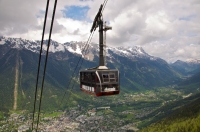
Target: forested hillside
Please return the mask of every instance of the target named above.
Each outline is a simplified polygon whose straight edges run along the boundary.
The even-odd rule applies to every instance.
[[[178,109],[174,112],[165,118],[156,122],[156,123],[151,124],[150,126],[141,130],[141,132],[168,132],[166,131],[173,132],[199,132],[200,130],[200,94],[196,94],[198,95],[195,95],[196,99],[187,105]]]
[[[178,84],[175,88],[178,90],[180,90],[188,94],[190,93],[199,92],[200,90],[200,73],[198,73],[184,80]]]

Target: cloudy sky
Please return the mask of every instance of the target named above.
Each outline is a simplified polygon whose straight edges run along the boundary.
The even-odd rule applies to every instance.
[[[104,19],[109,25],[113,27],[113,30],[107,32],[107,45],[114,47],[115,46],[135,46],[135,45],[143,47],[145,51],[151,55],[162,58],[169,62],[173,62],[179,59],[181,60],[194,59],[200,59],[200,0],[108,0],[106,7],[103,13]],[[19,37],[32,40],[41,40],[42,31],[46,4],[46,0],[0,0],[0,35],[8,37]],[[72,41],[87,41],[89,35],[93,20],[100,6],[105,0],[58,0],[52,36],[52,39],[62,43]],[[50,0],[50,8],[48,14],[48,18],[45,38],[47,39],[49,30],[53,7],[54,0]],[[92,41],[98,43],[98,32],[96,31]]]

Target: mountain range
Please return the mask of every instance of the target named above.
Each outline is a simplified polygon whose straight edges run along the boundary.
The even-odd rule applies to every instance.
[[[35,89],[35,85],[39,55],[41,41],[33,41],[20,38],[14,38],[0,37],[0,90],[1,88],[0,94],[1,98],[0,103],[11,110],[12,108],[21,109],[32,107]],[[161,58],[152,56],[145,52],[142,47],[134,46],[132,47],[107,47],[106,62],[108,67],[112,69],[118,69],[120,72],[120,85],[122,92],[132,92],[152,89],[152,88],[176,84],[182,80],[181,77],[186,74],[181,70],[177,70],[179,66],[178,63],[169,64]],[[52,102],[50,103],[46,103],[43,107],[47,108],[52,107],[57,107],[58,101],[62,96],[64,91],[71,89],[73,87],[75,93],[79,93],[78,76],[79,69],[85,69],[98,66],[99,60],[99,49],[98,44],[91,43],[85,55],[83,52],[85,42],[80,42],[74,41],[61,44],[55,41],[51,40],[45,82],[44,102]],[[73,78],[74,84],[68,86],[69,81],[81,56],[84,60],[82,66],[78,65],[78,68],[76,72],[76,76]],[[44,65],[44,55],[46,51],[48,40],[45,40],[43,47],[41,67]],[[195,66],[190,69],[190,72],[194,71],[199,68]],[[43,69],[41,68],[39,73],[43,73]],[[40,74],[40,80],[43,75]],[[41,81],[39,81],[39,86],[41,85]]]

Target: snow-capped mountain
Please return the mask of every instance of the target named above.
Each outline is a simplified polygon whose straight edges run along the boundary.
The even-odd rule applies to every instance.
[[[198,59],[190,59],[185,61],[186,63],[195,64],[200,64],[200,60]]]
[[[196,59],[190,59],[185,61],[179,60],[178,60],[171,65],[177,65],[181,66],[186,65],[191,66],[196,65],[200,65],[200,60]]]
[[[92,61],[94,58],[94,56],[99,56],[99,48],[98,44],[90,44],[89,47],[90,48],[84,47],[86,43],[84,42],[79,42],[75,41],[64,43],[59,43],[55,41],[52,40],[49,48],[49,52],[51,53],[62,52],[66,52],[66,51],[70,52],[74,54],[80,55],[87,59]],[[111,59],[112,57],[113,59],[113,54],[116,54],[120,56],[126,57],[130,59],[143,58],[148,58],[151,60],[155,60],[159,58],[151,56],[145,52],[142,48],[142,47],[135,46],[133,47],[109,47],[109,45],[106,49],[106,56]],[[39,53],[41,44],[41,41],[28,40],[20,38],[14,38],[0,37],[0,45],[6,45],[10,47],[10,48],[25,49],[29,50],[33,52]],[[48,40],[44,40],[43,50],[46,51],[47,49]],[[86,50],[87,48],[87,52]],[[86,55],[85,53],[86,51]]]
[[[6,45],[12,48],[22,49],[26,49],[31,51],[34,52],[39,53],[41,44],[41,41],[28,40],[20,38],[12,38],[0,37],[0,45]],[[59,51],[65,52],[67,50],[73,53],[81,54],[81,49],[78,44],[77,47],[73,47],[73,42],[71,43],[67,43],[61,44],[57,42],[52,40],[51,43],[49,50],[49,52],[55,53],[56,52],[61,52]],[[44,40],[43,45],[43,50],[45,50],[46,52],[47,48],[48,40]]]

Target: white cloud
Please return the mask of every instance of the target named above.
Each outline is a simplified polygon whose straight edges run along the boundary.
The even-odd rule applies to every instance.
[[[170,62],[180,59],[184,60],[193,58],[196,59],[200,59],[200,23],[199,25],[200,17],[199,13],[200,11],[200,0],[178,0],[174,1],[162,0],[121,0],[108,0],[104,13],[104,20],[108,21],[113,30],[107,32],[107,45],[116,46],[124,46],[141,45],[149,54],[160,57]],[[36,0],[32,1],[28,0],[0,0],[0,35],[14,37],[20,37],[28,39],[35,39],[40,40],[41,38],[44,15],[44,13],[46,6],[46,1]],[[74,41],[85,41],[87,40],[92,23],[87,21],[74,20],[69,18],[66,18],[63,12],[68,6],[88,6],[89,10],[87,14],[88,19],[93,20],[100,6],[104,0],[87,0],[83,1],[77,0],[71,0],[69,1],[58,1],[53,30],[52,39],[61,42]],[[47,23],[45,38],[47,39],[47,37],[49,30],[53,7],[54,1],[50,1],[50,5]],[[93,37],[93,41],[98,43],[98,29]]]

